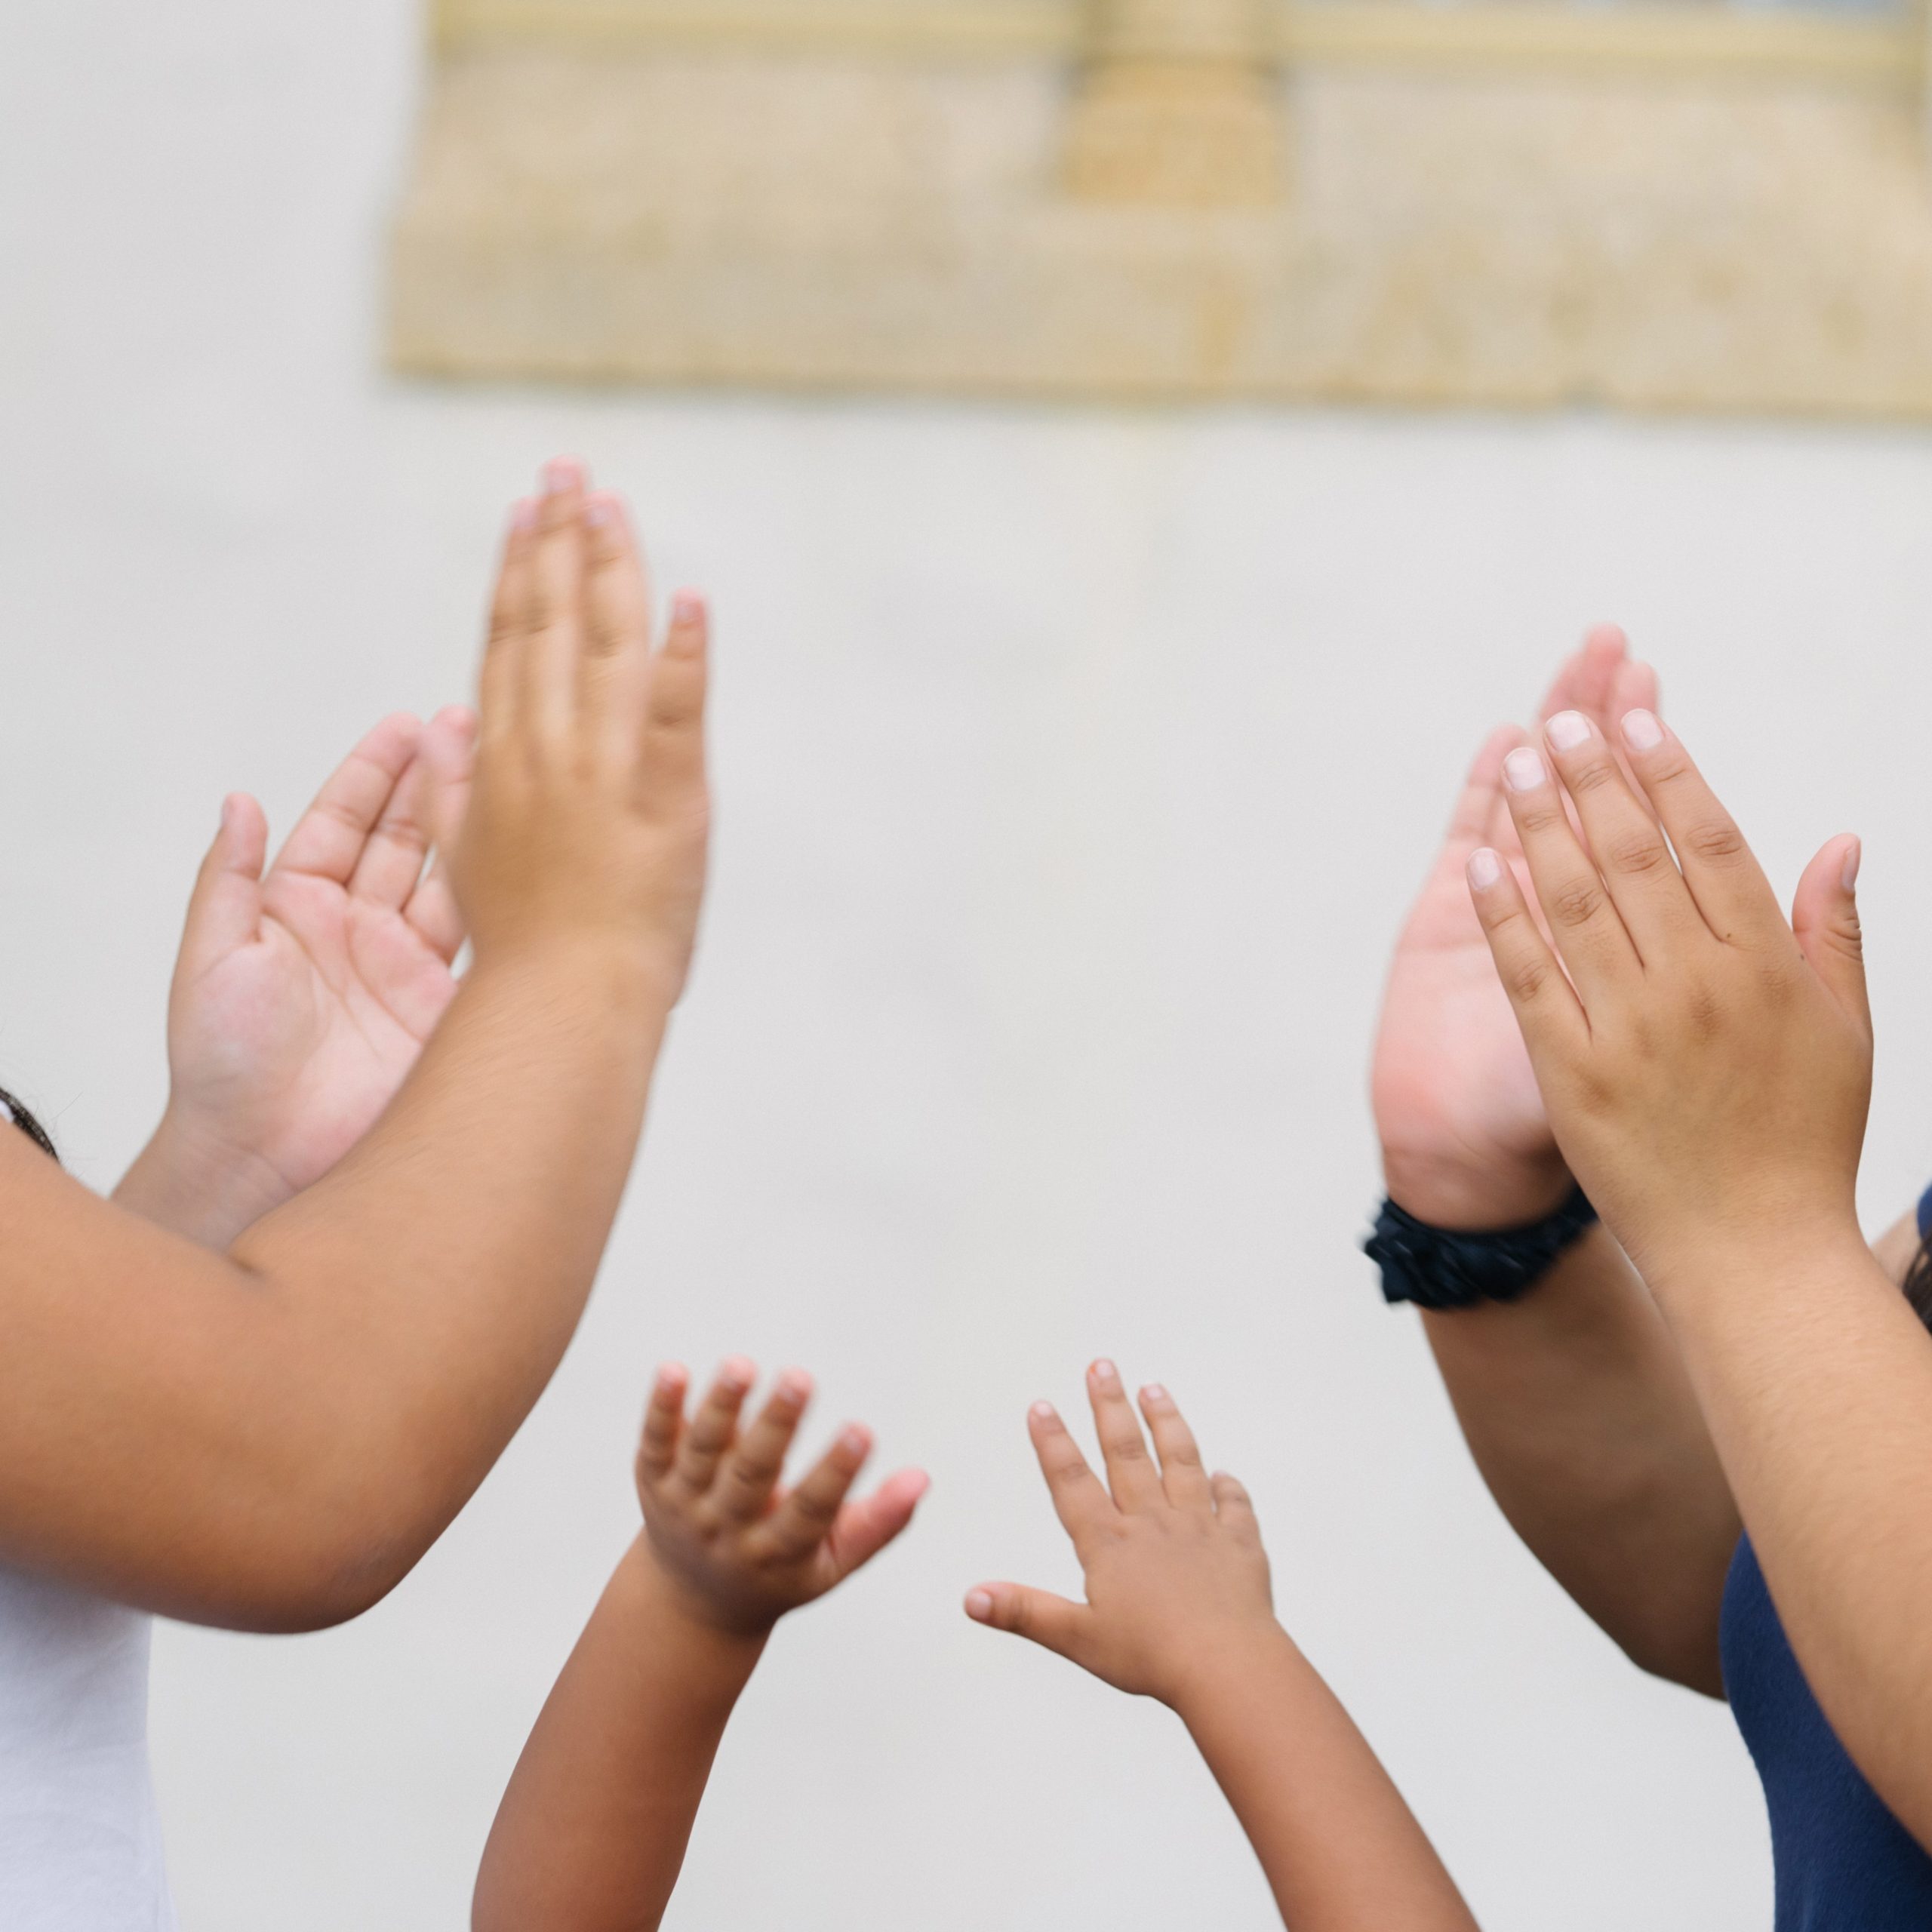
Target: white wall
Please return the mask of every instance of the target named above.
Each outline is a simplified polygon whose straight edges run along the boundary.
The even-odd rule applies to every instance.
[[[0,771],[8,831],[0,941],[0,1074],[46,1105],[75,1164],[107,1183],[159,1105],[162,999],[179,908],[223,789],[257,788],[281,824],[368,721],[463,692],[500,507],[553,449],[580,449],[638,500],[666,580],[708,585],[721,611],[721,840],[700,974],[666,1065],[642,1171],[580,1346],[497,1477],[405,1589],[353,1629],[299,1643],[164,1632],[156,1663],[156,1754],[189,1932],[429,1932],[458,1926],[493,1802],[543,1692],[633,1521],[627,1449],[651,1363],[740,1349],[820,1371],[826,1412],[873,1419],[887,1458],[925,1463],[937,1488],[909,1543],[781,1637],[728,1746],[672,1923],[890,1931],[1269,1924],[1260,1881],[1174,1724],[964,1623],[958,1594],[984,1574],[1072,1580],[1021,1429],[1030,1398],[1075,1401],[1091,1353],[1171,1383],[1260,1501],[1286,1619],[1358,1711],[1494,1932],[1741,1932],[1768,1921],[1767,1858],[1757,1789],[1723,1710],[1639,1679],[1540,1575],[1485,1501],[1409,1317],[1384,1312],[1354,1241],[1377,1189],[1362,1078],[1383,957],[1469,750],[1595,617],[1620,615],[1665,666],[1675,711],[1783,881],[1834,830],[1863,829],[1884,1054],[1867,1186],[1874,1214],[1902,1205],[1927,1166],[1925,840],[1932,441],[1883,431],[1260,413],[1133,414],[413,389],[385,379],[375,355],[378,245],[419,72],[410,0],[265,8],[247,1],[13,0],[0,32]]]

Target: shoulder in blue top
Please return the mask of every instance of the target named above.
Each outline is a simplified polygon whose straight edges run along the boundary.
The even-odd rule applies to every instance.
[[[1764,1786],[1775,1863],[1776,1932],[1924,1932],[1932,1925],[1932,1860],[1893,1816],[1846,1753],[1812,1694],[1787,1639],[1749,1538],[1741,1540],[1728,1576],[1721,1618],[1722,1660],[1727,1695]]]

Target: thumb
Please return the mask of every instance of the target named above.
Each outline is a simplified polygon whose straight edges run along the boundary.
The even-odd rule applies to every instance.
[[[187,910],[179,969],[191,979],[258,936],[262,909],[261,875],[266,854],[267,824],[262,808],[251,796],[237,793],[224,799],[218,832],[200,869]]]
[[[1089,1606],[1073,1602],[1052,1593],[1012,1583],[997,1583],[979,1586],[968,1593],[964,1606],[968,1616],[978,1623],[1025,1638],[1082,1666],[1084,1640],[1094,1614]]]
[[[1871,1023],[1855,888],[1862,856],[1861,842],[1854,835],[1841,835],[1828,842],[1806,869],[1794,896],[1792,926],[1801,949],[1817,977],[1869,1038]]]

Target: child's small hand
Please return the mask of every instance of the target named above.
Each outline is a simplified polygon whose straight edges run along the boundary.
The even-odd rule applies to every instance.
[[[1072,1538],[1085,1577],[1085,1604],[1012,1583],[987,1583],[968,1593],[965,1608],[974,1620],[1026,1637],[1068,1658],[1118,1689],[1178,1706],[1198,1674],[1254,1642],[1281,1639],[1272,1611],[1269,1567],[1247,1493],[1232,1475],[1207,1474],[1191,1432],[1171,1396],[1157,1386],[1143,1389],[1140,1399],[1160,1459],[1157,1467],[1112,1364],[1101,1361],[1089,1371],[1088,1390],[1112,1494],[1097,1478],[1056,1411],[1044,1402],[1031,1411],[1029,1428],[1060,1519]]]
[[[1844,836],[1829,841],[1804,874],[1789,923],[1740,832],[1674,736],[1647,709],[1623,717],[1619,734],[1641,797],[1599,729],[1577,712],[1558,714],[1546,728],[1546,752],[1521,747],[1505,762],[1509,807],[1555,944],[1538,931],[1512,868],[1494,851],[1478,850],[1467,868],[1475,902],[1569,1164],[1655,1289],[1708,1243],[1735,1254],[1759,1240],[1783,1251],[1800,1229],[1857,1239],[1854,1189],[1869,1093],[1872,1040],[1854,894],[1858,843]]]
[[[733,1635],[762,1637],[783,1614],[821,1596],[874,1557],[907,1527],[929,1484],[921,1471],[900,1471],[869,1497],[851,1503],[845,1500],[871,1450],[871,1433],[861,1425],[848,1424],[823,1457],[792,1489],[780,1487],[783,1465],[812,1391],[810,1377],[795,1369],[782,1375],[761,1413],[740,1432],[739,1418],[756,1373],[749,1361],[726,1362],[688,1425],[684,1416],[687,1374],[675,1365],[660,1370],[649,1407],[637,1463],[637,1481],[652,1558],[688,1611],[701,1622]]]
[[[548,466],[541,500],[520,506],[506,543],[481,676],[481,718],[473,786],[451,872],[481,968],[503,952],[588,947],[641,965],[660,998],[675,1001],[687,976],[704,888],[709,814],[704,740],[708,620],[702,599],[681,595],[662,645],[654,651],[649,589],[620,500],[608,493],[588,494],[581,465],[564,460]]]

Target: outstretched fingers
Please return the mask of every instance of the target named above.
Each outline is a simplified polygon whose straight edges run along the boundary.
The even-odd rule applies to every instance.
[[[1715,795],[1680,742],[1652,711],[1639,708],[1620,720],[1621,734],[1631,768],[1669,837],[1684,878],[1709,928],[1724,942],[1773,939],[1789,933],[1774,894],[1737,825]]]
[[[1140,1391],[1140,1405],[1148,1423],[1159,1459],[1162,1484],[1169,1501],[1178,1507],[1204,1509],[1211,1504],[1208,1480],[1195,1437],[1173,1398],[1161,1384],[1149,1384]]]
[[[828,1450],[753,1534],[756,1543],[782,1563],[801,1561],[831,1535],[851,1488],[871,1451],[872,1435],[863,1424],[845,1425]]]
[[[666,1364],[658,1370],[646,1411],[637,1460],[637,1473],[641,1486],[654,1487],[669,1475],[675,1464],[683,1429],[685,1404],[689,1380],[688,1371],[680,1364]]]
[[[918,1505],[931,1485],[924,1471],[907,1469],[895,1473],[869,1497],[845,1504],[840,1510],[826,1537],[826,1549],[835,1580],[841,1580],[870,1561],[909,1527]]]
[[[267,826],[261,807],[251,795],[234,793],[223,801],[217,835],[199,869],[188,908],[181,949],[181,971],[190,980],[260,936],[263,907],[262,869],[266,856]]]
[[[811,1378],[801,1370],[792,1369],[783,1374],[758,1416],[741,1435],[723,1463],[715,1484],[718,1512],[728,1520],[743,1523],[756,1521],[768,1510],[812,1390]]]
[[[1545,727],[1550,755],[1574,804],[1589,848],[1588,857],[1601,876],[1615,911],[1642,960],[1652,962],[1675,942],[1704,934],[1703,924],[1656,818],[1630,779],[1614,746],[1592,719],[1578,709],[1558,713]]]
[[[1079,1663],[1086,1649],[1094,1615],[1091,1607],[1047,1592],[1014,1583],[1001,1582],[981,1584],[968,1592],[964,1604],[968,1616],[984,1626],[1021,1636],[1069,1660]]]
[[[1467,869],[1471,894],[1499,975],[1534,1059],[1542,1051],[1573,1051],[1587,1044],[1588,1026],[1583,1009],[1548,942],[1540,931],[1511,867],[1498,852],[1483,848],[1472,855]]]
[[[580,671],[580,701],[598,740],[598,752],[617,769],[627,769],[635,758],[651,678],[650,595],[647,577],[623,500],[614,492],[598,491],[586,498],[585,648]]]
[[[429,870],[420,881],[403,911],[407,922],[445,963],[453,964],[466,937],[466,927],[449,876],[449,857],[460,835],[473,779],[478,730],[477,714],[466,706],[453,706],[437,712],[425,728],[421,758],[428,777],[426,810],[435,854]]]
[[[707,604],[698,594],[685,590],[674,598],[671,620],[663,646],[651,660],[645,720],[645,752],[640,780],[641,803],[652,816],[672,821],[703,811],[706,779],[705,724],[708,694],[710,619]]]
[[[724,1361],[684,1435],[672,1472],[672,1479],[686,1495],[694,1497],[710,1490],[721,1460],[736,1438],[737,1419],[756,1374],[755,1365],[743,1358],[733,1357]]]
[[[325,782],[285,841],[274,862],[274,870],[315,876],[347,887],[362,860],[371,837],[391,803],[398,783],[414,764],[422,738],[422,726],[415,717],[398,712],[383,719],[370,731]]]
[[[1118,1513],[1112,1500],[1093,1472],[1054,1407],[1043,1401],[1033,1405],[1028,1415],[1029,1432],[1059,1520],[1077,1546]]]
[[[1503,763],[1510,813],[1541,907],[1558,952],[1586,1007],[1594,990],[1630,980],[1640,969],[1639,957],[1593,860],[1582,844],[1548,761],[1540,749],[1525,745],[1509,753]]]
[[[1152,1459],[1145,1435],[1130,1404],[1117,1369],[1111,1361],[1103,1358],[1091,1364],[1088,1377],[1088,1395],[1114,1502],[1123,1510],[1143,1507],[1162,1496],[1161,1478]]]

